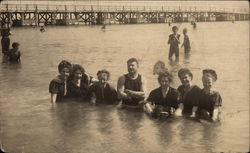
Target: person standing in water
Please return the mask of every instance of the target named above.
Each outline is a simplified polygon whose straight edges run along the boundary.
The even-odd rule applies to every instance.
[[[122,105],[125,106],[131,106],[137,108],[143,108],[142,105],[144,103],[144,99],[146,95],[146,80],[142,75],[138,73],[139,65],[139,63],[137,59],[135,58],[131,58],[127,61],[127,65],[128,73],[126,74],[121,76],[118,80],[117,86],[118,98],[122,100]]]
[[[170,116],[174,114],[174,112],[178,107],[179,94],[176,89],[172,88],[171,85],[173,78],[172,74],[165,70],[164,72],[160,72],[158,78],[158,82],[160,85],[161,86],[151,91],[147,99],[147,103],[145,105],[145,111],[153,116],[157,117],[162,116],[162,112],[163,113],[167,116]]]
[[[90,88],[91,96],[91,102],[94,104],[116,104],[117,100],[118,102],[117,94],[116,90],[108,83],[109,77],[110,79],[110,72],[104,69],[103,70],[99,70],[97,73],[97,76],[99,81],[94,83]]]
[[[182,114],[187,115],[189,115],[190,117],[194,117],[198,114],[196,114],[198,107],[200,90],[201,90],[197,85],[193,85],[192,83],[193,75],[190,70],[186,68],[183,68],[178,71],[178,76],[182,84],[177,89],[180,94],[179,108],[175,111],[175,115],[177,116],[181,116]]]
[[[9,59],[9,62],[16,63],[21,62],[20,56],[21,58],[21,51],[20,53],[19,48],[20,44],[16,42],[14,42],[13,44],[12,42],[12,46],[13,48],[9,51],[8,55]]]
[[[201,91],[199,100],[198,111],[198,115],[202,118],[209,120],[215,121],[219,121],[220,119],[221,108],[222,104],[222,100],[221,96],[219,92],[215,90],[213,86],[216,80],[217,80],[217,76],[216,71],[215,71],[211,69],[205,69],[204,71],[203,69],[203,74],[202,78],[203,86],[205,88],[201,89]]]
[[[1,41],[2,50],[3,58],[3,62],[4,62],[6,61],[8,57],[10,44],[10,40],[9,36],[11,33],[10,34],[10,30],[11,29],[7,28],[6,24],[4,24],[1,29],[1,34],[2,38]]]
[[[184,46],[184,53],[186,54],[190,53],[190,49],[191,50],[189,38],[187,34],[187,30],[185,27],[183,30],[184,40],[182,46],[183,48]]]
[[[44,27],[45,26],[41,26],[40,28],[40,32],[45,32],[46,31]]]
[[[67,90],[67,83],[66,83],[71,71],[72,66],[71,63],[65,60],[64,60],[60,62],[58,66],[59,75],[51,81],[49,87],[49,91],[51,95],[51,103],[54,104],[55,102],[59,102],[63,100],[66,96]]]
[[[101,29],[104,33],[106,29],[106,25],[104,23],[101,28]]]
[[[173,34],[169,35],[168,44],[170,44],[169,54],[168,59],[171,60],[172,60],[172,57],[174,53],[177,61],[178,61],[179,57],[179,49],[180,39],[180,35],[176,32],[178,32],[178,30],[177,26],[173,26],[172,28]]]
[[[85,73],[85,69],[80,65],[78,64],[74,64],[72,67],[72,71],[67,82],[67,96],[70,97],[79,98],[83,100],[89,100],[89,88],[91,84],[90,80],[90,76]]]
[[[191,24],[195,30],[196,27],[196,22],[195,21],[191,21]]]

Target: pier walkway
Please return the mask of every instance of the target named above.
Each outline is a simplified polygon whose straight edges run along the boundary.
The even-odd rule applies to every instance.
[[[249,20],[249,12],[246,10],[238,10],[222,8],[220,9],[216,8],[212,8],[185,7],[174,8],[166,6],[120,6],[86,5],[24,5],[2,4],[0,7],[0,19],[1,23],[5,23],[9,24],[13,26],[48,25],[65,25],[86,24],[90,25],[111,24],[129,24],[152,23],[182,22],[188,22],[192,21],[201,22],[228,21],[234,21]]]

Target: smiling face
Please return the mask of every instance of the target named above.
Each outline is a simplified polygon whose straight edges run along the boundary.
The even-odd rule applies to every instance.
[[[77,80],[81,79],[83,74],[82,75],[81,69],[80,71],[79,69],[75,71],[74,75],[74,79]]]
[[[138,70],[138,64],[134,61],[135,62],[131,62],[127,63],[128,73],[132,75],[136,74]]]
[[[70,72],[69,68],[65,67],[60,71],[60,75],[62,79],[66,80],[69,76]]]
[[[182,85],[187,86],[191,86],[192,82],[192,77],[191,76],[187,74],[184,74],[180,76],[180,80],[182,84]]]
[[[209,90],[211,89],[214,83],[213,78],[209,76],[203,76],[202,80],[204,88],[204,89]]]
[[[160,78],[159,83],[161,87],[166,89],[167,88],[170,86],[170,82],[168,77],[164,76]]]
[[[104,85],[107,83],[108,79],[108,74],[106,73],[102,73],[98,75],[98,79],[101,84]]]

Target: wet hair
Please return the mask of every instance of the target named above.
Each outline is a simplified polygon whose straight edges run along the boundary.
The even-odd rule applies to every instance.
[[[135,58],[130,58],[127,62],[127,64],[134,62],[138,63],[136,64],[139,65],[139,63],[137,59]]]
[[[85,69],[80,65],[78,64],[74,64],[72,68],[72,75],[74,75],[77,70],[80,70],[82,74],[85,73]]]
[[[13,42],[12,45],[13,48],[15,48],[21,45],[17,42]]]
[[[187,33],[187,29],[185,27],[183,30],[183,33]]]
[[[203,73],[203,78],[206,77],[211,77],[213,80],[214,81],[218,80],[217,79],[217,75],[215,70],[209,69],[205,69],[201,72]]]
[[[158,78],[159,83],[163,77],[167,77],[170,84],[171,83],[173,82],[173,77],[171,73],[166,70],[164,71],[159,73]]]
[[[106,73],[107,75],[107,80],[109,80],[110,76],[110,72],[105,69],[101,70],[100,69],[97,73],[98,80],[99,78],[102,73]]]
[[[172,31],[178,30],[178,27],[177,26],[173,26],[172,29]]]
[[[181,76],[188,74],[191,78],[192,79],[193,79],[193,75],[191,71],[187,68],[181,68],[178,72],[178,77],[181,78]]]
[[[68,68],[71,72],[72,64],[71,63],[65,60],[63,60],[59,63],[58,68],[58,70],[60,73],[63,68]]]

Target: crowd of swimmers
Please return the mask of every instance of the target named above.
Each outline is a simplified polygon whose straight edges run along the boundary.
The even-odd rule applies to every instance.
[[[59,75],[50,82],[49,89],[51,96],[51,103],[66,101],[69,97],[74,98],[78,98],[83,101],[89,101],[93,104],[99,105],[100,104],[115,104],[113,105],[119,104],[123,107],[136,108],[144,110],[148,114],[153,117],[157,117],[166,116],[166,117],[186,115],[192,117],[197,117],[212,121],[220,121],[220,116],[222,103],[222,99],[218,91],[216,91],[213,87],[217,79],[216,71],[209,69],[202,70],[202,79],[203,87],[202,89],[192,83],[193,75],[191,71],[186,68],[182,68],[178,71],[178,75],[181,85],[176,89],[172,87],[173,76],[167,69],[157,72],[159,87],[152,90],[147,96],[146,78],[139,73],[139,63],[136,58],[132,58],[127,61],[127,68],[128,72],[118,78],[117,87],[117,91],[109,82],[110,72],[104,69],[97,72],[97,79],[95,79],[87,73],[81,65],[77,64],[72,64],[69,62],[64,60],[59,63],[58,67]]]

